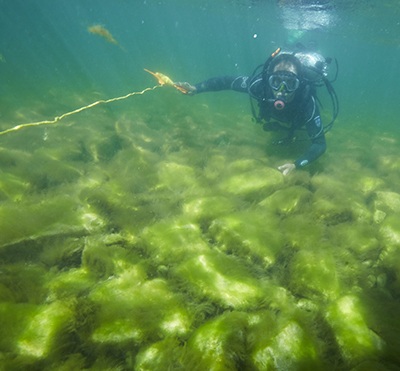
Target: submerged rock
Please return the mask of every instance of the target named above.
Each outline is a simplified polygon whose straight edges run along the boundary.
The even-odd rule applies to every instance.
[[[157,223],[145,229],[142,235],[143,244],[146,252],[152,259],[154,265],[169,265],[173,266],[181,263],[192,257],[209,251],[210,247],[203,238],[201,229],[197,224],[191,223],[185,223],[185,219],[172,219]]]
[[[376,210],[382,211],[388,214],[395,213],[399,214],[400,212],[400,194],[395,192],[385,191],[379,191],[375,193],[374,206],[375,210],[378,211]]]
[[[90,294],[90,299],[99,308],[91,339],[96,344],[120,344],[130,343],[140,344],[150,341],[157,341],[165,337],[184,336],[190,330],[191,318],[180,295],[174,293],[169,287],[166,281],[161,279],[146,280],[141,271],[137,273],[138,267],[134,266],[118,276],[103,282],[96,287]]]
[[[188,370],[236,370],[238,366],[242,363],[247,351],[246,346],[246,337],[247,315],[242,312],[226,312],[220,316],[207,322],[197,329],[191,337],[187,344],[185,355],[183,359],[184,368]]]
[[[250,359],[254,369],[261,370],[292,370],[297,369],[314,370],[323,369],[323,363],[318,352],[319,345],[315,339],[313,339],[308,329],[304,328],[296,321],[292,320],[287,323],[283,326],[281,325],[276,328],[271,327],[266,329],[266,335],[264,340],[256,343]]]
[[[222,190],[238,196],[249,197],[265,197],[283,185],[283,175],[277,170],[265,167],[260,167],[260,168],[248,171],[242,172],[238,174],[233,174],[226,179],[221,181],[218,187]]]
[[[86,228],[83,221],[85,212],[76,198],[62,194],[50,196],[44,199],[40,198],[32,198],[27,202],[20,203],[16,204],[12,203],[5,203],[0,205],[0,230],[2,231],[0,235],[0,247],[25,241],[36,240],[44,237],[53,236],[86,234]]]
[[[192,167],[174,162],[164,162],[159,164],[158,168],[159,168],[158,172],[160,180],[160,184],[156,187],[166,187],[176,192],[180,192],[184,191],[188,189],[199,188],[196,178],[196,173]]]
[[[255,210],[239,212],[228,215],[217,219],[213,221],[207,233],[222,251],[240,257],[251,264],[259,264],[265,269],[275,262],[278,252],[284,245],[285,237],[281,230],[279,225],[280,219],[276,215],[264,212],[260,209]]]
[[[56,355],[61,356],[63,350],[70,345],[67,338],[73,330],[74,316],[74,312],[73,307],[68,306],[64,301],[57,301],[38,307],[33,317],[31,317],[27,326],[17,341],[17,347],[21,355],[35,359],[44,359],[50,355],[54,358]]]
[[[135,358],[135,363],[134,370],[141,371],[161,371],[178,369],[182,362],[183,355],[186,353],[186,347],[180,344],[178,340],[174,338],[169,337],[165,339],[147,346],[143,346]]]
[[[271,211],[284,215],[303,211],[302,209],[308,206],[311,201],[312,197],[312,192],[303,187],[299,186],[293,186],[284,189],[278,190],[268,197],[260,202],[259,206]]]
[[[23,197],[30,189],[30,183],[20,177],[13,174],[2,172],[0,182],[0,200],[10,200],[15,202],[22,201]]]
[[[242,309],[247,308],[260,302],[266,297],[266,288],[252,275],[250,271],[243,267],[237,260],[217,251],[212,250],[206,253],[195,256],[177,267],[174,273],[185,288],[191,292],[195,297],[207,299],[225,308],[231,308]]]
[[[371,193],[376,191],[383,186],[384,186],[384,181],[381,179],[376,177],[362,176],[359,180],[357,186],[365,195],[370,195]]]
[[[363,315],[363,309],[360,301],[355,295],[347,295],[334,302],[327,311],[326,318],[333,332],[342,355],[350,366],[355,366],[362,361],[377,359],[383,352],[385,347],[385,342],[377,333],[370,329]]]
[[[207,222],[209,223],[213,220],[222,215],[228,214],[234,211],[237,205],[232,198],[227,197],[223,196],[206,196],[204,197],[195,198],[184,203],[183,208],[184,214],[188,216],[190,220],[193,220],[201,222]]]
[[[322,249],[304,250],[300,250],[292,259],[289,266],[290,284],[291,291],[302,297],[335,300],[340,291],[340,287],[337,275],[336,262],[332,256],[331,250]]]

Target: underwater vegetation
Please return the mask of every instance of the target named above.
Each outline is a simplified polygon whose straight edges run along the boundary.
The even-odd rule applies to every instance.
[[[119,45],[117,41],[111,33],[105,26],[98,24],[87,27],[87,31],[93,35],[97,35],[101,37],[108,42],[112,44]]]
[[[251,123],[247,115],[229,116],[201,101],[180,108],[180,96],[159,90],[160,104],[154,104],[154,97],[137,97],[142,107],[131,109],[124,103],[122,112],[100,109],[71,117],[56,126],[24,129],[0,144],[0,369],[85,370],[395,370],[400,368],[400,248],[400,206],[398,140],[388,140],[385,133],[364,132],[354,137],[340,123],[328,136],[329,150],[318,163],[285,179],[275,167],[291,154],[284,148],[272,148],[270,134],[260,135],[261,128]],[[168,104],[180,109],[167,110]]]

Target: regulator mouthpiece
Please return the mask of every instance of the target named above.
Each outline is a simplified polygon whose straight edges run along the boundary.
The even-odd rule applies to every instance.
[[[274,105],[275,109],[279,110],[283,110],[285,108],[285,104],[284,101],[280,100],[276,100],[274,103]]]

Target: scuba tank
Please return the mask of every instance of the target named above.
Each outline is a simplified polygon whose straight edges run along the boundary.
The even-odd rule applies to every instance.
[[[315,52],[308,52],[310,53],[302,52],[298,52],[293,55],[298,58],[301,63],[303,67],[303,78],[309,82],[314,84],[318,84],[322,83],[323,78],[328,76],[328,72],[327,74],[328,63],[325,58],[321,55]]]

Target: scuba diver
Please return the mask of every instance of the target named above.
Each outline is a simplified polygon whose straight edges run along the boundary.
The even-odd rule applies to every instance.
[[[268,59],[265,63],[257,67],[252,76],[224,77],[215,77],[194,85],[187,82],[176,83],[185,94],[192,95],[206,92],[228,90],[249,93],[253,115],[257,122],[262,123],[265,131],[274,131],[286,129],[289,135],[276,143],[281,144],[289,144],[295,140],[294,134],[296,130],[305,129],[311,142],[308,151],[291,163],[285,163],[278,168],[285,176],[297,168],[301,168],[316,160],[326,151],[325,133],[331,128],[338,113],[338,103],[336,94],[327,78],[327,66],[331,60],[323,57],[317,53],[300,51],[296,52],[288,52],[277,49]],[[316,96],[316,87],[323,84],[324,83],[332,99],[333,111],[333,119],[324,129],[320,115],[319,102]],[[258,104],[258,114],[254,106],[254,99]],[[286,123],[288,127],[280,124],[270,119]]]

